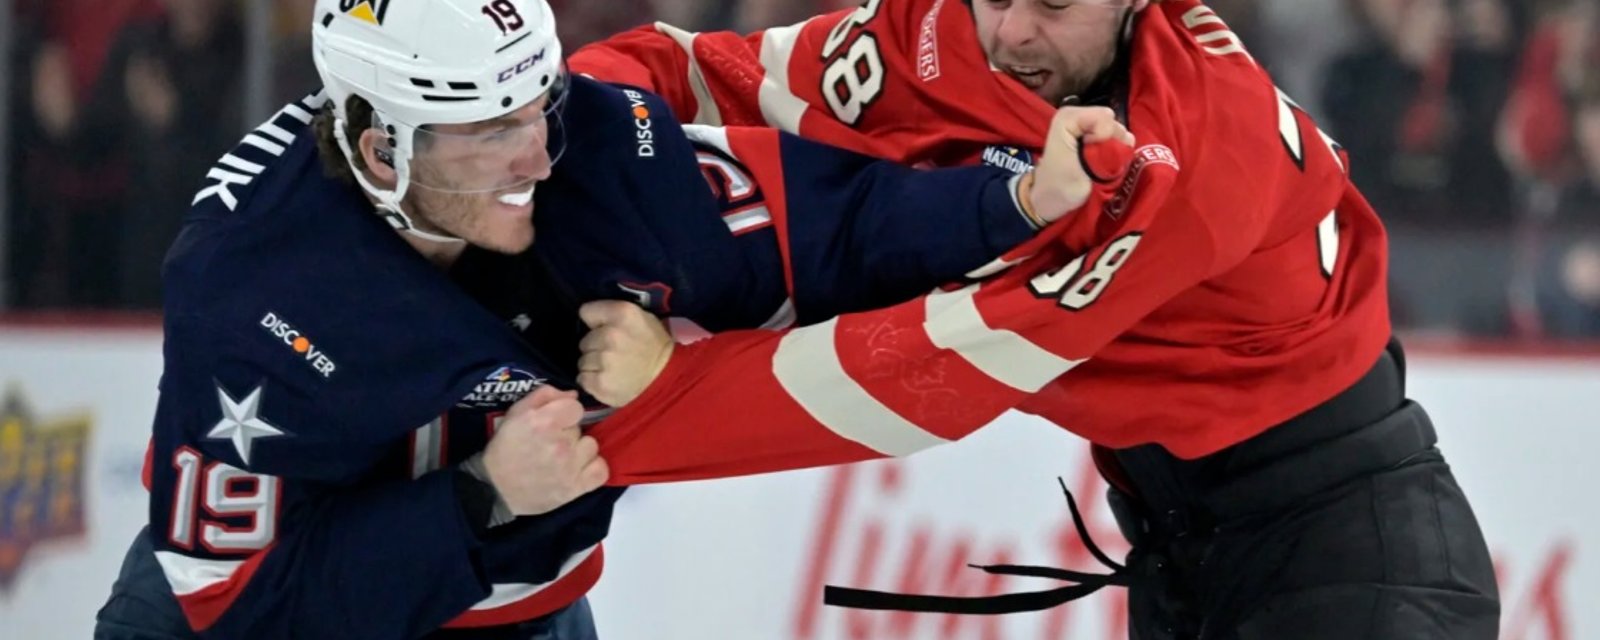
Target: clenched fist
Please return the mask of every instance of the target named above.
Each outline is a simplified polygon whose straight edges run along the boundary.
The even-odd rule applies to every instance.
[[[580,309],[580,317],[592,330],[580,341],[579,384],[583,389],[600,401],[614,407],[623,406],[643,393],[665,368],[675,346],[673,338],[660,320],[635,304],[617,301],[598,301],[585,304]]]
[[[609,477],[609,469],[598,453],[598,445],[592,437],[582,435],[579,423],[584,413],[576,393],[543,386],[513,405],[506,414],[484,452],[483,462],[491,483],[514,516],[537,515],[551,511],[603,485]]]
[[[1112,110],[1102,107],[1062,107],[1053,118],[1047,136],[1043,155],[1031,177],[1031,183],[1025,178],[1022,196],[1031,207],[1031,213],[1044,223],[1049,223],[1082,206],[1088,199],[1096,181],[1107,179],[1126,167],[1132,156],[1134,137],[1116,118]]]

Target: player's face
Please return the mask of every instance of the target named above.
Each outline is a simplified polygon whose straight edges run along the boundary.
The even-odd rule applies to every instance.
[[[407,197],[416,213],[430,226],[478,246],[502,253],[517,253],[530,247],[534,236],[532,194],[538,182],[550,177],[553,161],[547,144],[549,123],[544,112],[545,102],[543,98],[500,119],[464,125],[437,125],[429,128],[426,140],[418,139],[416,156],[411,168],[414,187]]]
[[[1131,0],[974,0],[973,11],[980,41],[991,62],[1052,104],[1057,105],[1067,97],[1083,93],[1114,61],[1122,20],[1132,4]]]

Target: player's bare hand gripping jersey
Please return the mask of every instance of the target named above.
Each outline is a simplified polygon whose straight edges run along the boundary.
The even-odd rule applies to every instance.
[[[1199,456],[1241,441],[1338,393],[1368,369],[1389,336],[1385,286],[1385,234],[1375,214],[1347,179],[1345,153],[1276,87],[1222,22],[1199,2],[1174,0],[1141,14],[1120,66],[1090,100],[1117,108],[1140,143],[1127,175],[1011,257],[1022,262],[977,285],[787,333],[733,332],[680,349],[660,381],[598,432],[617,482],[656,481],[750,473],[903,454],[961,437],[1013,407],[1039,414],[1100,444],[1119,447],[1157,441],[1183,456]],[[984,61],[965,5],[935,0],[874,0],[859,8],[752,35],[686,34],[664,27],[635,31],[576,54],[574,64],[586,72],[646,83],[670,97],[681,114],[730,122],[758,121],[911,162],[981,162],[1025,169],[1053,109]],[[729,414],[762,416],[750,421],[729,421]]]

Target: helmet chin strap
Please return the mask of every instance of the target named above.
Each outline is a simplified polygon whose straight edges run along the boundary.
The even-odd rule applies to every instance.
[[[410,216],[403,211],[401,203],[409,188],[409,150],[397,145],[393,152],[393,167],[396,172],[396,188],[392,190],[383,189],[372,183],[355,163],[353,149],[346,134],[346,122],[340,117],[334,124],[334,134],[341,149],[344,153],[356,179],[366,192],[378,201],[377,212],[395,229],[421,239],[442,243],[466,243],[464,239],[448,235],[432,233],[418,229]]]

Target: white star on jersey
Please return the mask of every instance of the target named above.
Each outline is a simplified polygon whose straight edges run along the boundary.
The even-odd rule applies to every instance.
[[[259,418],[260,399],[263,387],[259,385],[241,401],[236,402],[228,392],[218,383],[217,390],[223,416],[207,435],[208,439],[231,440],[245,465],[249,464],[252,442],[257,438],[275,437],[285,435],[283,431]]]

